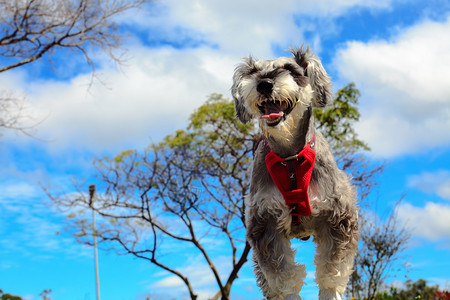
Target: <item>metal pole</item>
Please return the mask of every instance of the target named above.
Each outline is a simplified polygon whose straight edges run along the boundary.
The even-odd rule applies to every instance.
[[[97,237],[95,218],[95,211],[93,207],[94,199],[95,199],[96,185],[89,185],[90,204],[92,208],[93,231],[94,249],[95,269],[96,289],[97,300],[100,300],[100,296],[99,277],[98,260],[97,241]]]

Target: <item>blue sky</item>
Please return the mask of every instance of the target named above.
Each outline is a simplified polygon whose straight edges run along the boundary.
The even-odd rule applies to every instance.
[[[356,125],[357,134],[372,147],[372,157],[386,162],[386,171],[378,178],[379,186],[370,196],[374,212],[383,219],[399,198],[405,195],[397,210],[400,223],[410,229],[412,237],[403,257],[411,266],[407,272],[402,269],[388,280],[394,282],[421,278],[450,289],[450,112],[450,2],[442,0],[423,1],[403,0],[237,1],[173,0],[158,2],[148,10],[126,14],[118,20],[129,35],[125,43],[127,62],[118,69],[103,53],[93,53],[98,73],[104,84],[97,81],[87,90],[91,76],[81,57],[64,53],[57,55],[53,69],[45,59],[28,66],[0,74],[0,90],[8,90],[25,99],[24,105],[32,119],[24,122],[41,122],[34,130],[34,138],[12,132],[3,132],[0,141],[0,289],[36,300],[43,289],[52,289],[52,299],[95,299],[93,249],[76,243],[65,230],[64,214],[51,207],[41,185],[60,191],[72,192],[72,177],[93,179],[92,159],[128,149],[140,149],[185,126],[190,113],[204,102],[211,93],[218,92],[229,97],[233,70],[241,58],[251,54],[257,58],[266,59],[289,55],[283,50],[305,43],[321,58],[337,89],[353,81],[362,93],[360,100],[361,121]],[[146,262],[104,251],[99,252],[102,299],[142,299],[150,293],[157,299],[186,298],[184,286],[168,274]],[[186,251],[178,267],[191,275],[203,300],[215,293],[214,281],[203,260],[194,252]],[[261,299],[249,262],[233,287],[233,299]],[[302,291],[303,299],[317,299],[317,289],[313,281],[312,243],[299,243],[298,259],[306,263],[309,272],[307,285]],[[221,270],[227,270],[227,253],[217,250],[214,258]]]

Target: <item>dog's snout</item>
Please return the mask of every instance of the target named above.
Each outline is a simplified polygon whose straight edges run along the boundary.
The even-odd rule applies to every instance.
[[[272,92],[274,84],[272,79],[262,79],[257,85],[257,91],[262,94],[266,95],[270,95]]]

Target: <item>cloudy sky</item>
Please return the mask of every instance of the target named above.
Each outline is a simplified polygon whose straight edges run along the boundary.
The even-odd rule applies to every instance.
[[[162,0],[145,10],[122,15],[119,22],[129,34],[124,45],[127,60],[119,69],[101,53],[95,53],[98,74],[102,82],[97,81],[88,89],[91,77],[81,58],[75,55],[58,59],[56,65],[50,66],[47,60],[0,74],[0,91],[7,91],[25,99],[25,107],[36,126],[32,137],[3,130],[0,142],[0,289],[36,300],[43,289],[52,289],[53,299],[95,299],[92,250],[75,243],[64,230],[63,216],[47,205],[41,185],[71,191],[73,177],[91,178],[94,173],[91,162],[95,158],[129,149],[140,149],[185,126],[189,115],[213,93],[221,93],[229,98],[233,69],[248,54],[264,60],[286,55],[288,47],[308,44],[320,58],[333,80],[335,91],[353,81],[361,92],[360,105],[361,121],[355,126],[360,137],[370,145],[372,158],[385,162],[386,170],[378,179],[379,185],[371,196],[374,212],[382,219],[402,196],[397,211],[400,222],[410,229],[412,236],[404,257],[411,267],[391,277],[391,281],[423,278],[434,284],[450,288],[450,133],[450,3],[445,0],[418,1],[410,0],[379,0],[255,1]],[[182,284],[148,263],[102,251],[100,255],[102,295],[104,299],[143,299],[144,295],[162,296],[169,290],[172,297],[181,299],[185,292]],[[200,257],[192,254],[189,260],[180,263],[180,268],[194,276],[202,300],[215,293],[213,280]],[[243,271],[233,291],[234,299],[261,299],[249,265]],[[308,284],[302,293],[303,299],[317,299],[312,262],[313,248],[303,242],[301,253],[309,271]],[[227,269],[225,256],[217,255],[216,260],[221,269]]]

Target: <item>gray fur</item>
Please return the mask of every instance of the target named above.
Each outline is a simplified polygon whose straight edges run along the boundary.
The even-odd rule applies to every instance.
[[[317,245],[317,252],[315,256],[316,272],[316,281],[319,287],[319,300],[334,300],[341,299],[353,267],[353,260],[356,253],[359,236],[355,188],[351,186],[349,177],[342,171],[337,166],[325,138],[317,131],[315,149],[317,155],[309,190],[310,202],[312,212],[310,216],[302,217],[299,224],[292,224],[290,213],[285,201],[273,182],[265,164],[266,151],[262,142],[258,145],[254,158],[250,192],[247,198],[247,238],[253,249],[253,258],[257,283],[267,299],[300,299],[299,294],[306,276],[305,266],[294,262],[295,252],[291,247],[290,239],[314,236],[313,240]],[[264,119],[259,119],[259,125],[271,149],[281,157],[285,157],[297,154],[311,138],[313,127],[312,106],[325,106],[331,95],[331,83],[318,58],[310,53],[309,48],[292,50],[294,57],[283,57],[273,60],[259,60],[247,59],[236,68],[232,90],[238,118],[243,122],[248,122],[253,118],[258,119],[263,114],[257,106],[268,100],[284,101],[294,106],[275,126]],[[258,92],[256,88],[260,80],[270,80],[273,84],[273,90],[270,94]]]
[[[302,48],[291,48],[290,52],[294,55],[296,62],[306,70],[306,75],[311,78],[311,83],[316,94],[313,96],[313,100],[316,107],[324,107],[328,102],[332,94],[331,82],[329,77],[323,67],[318,57],[311,53],[309,46],[305,49],[301,47]]]

